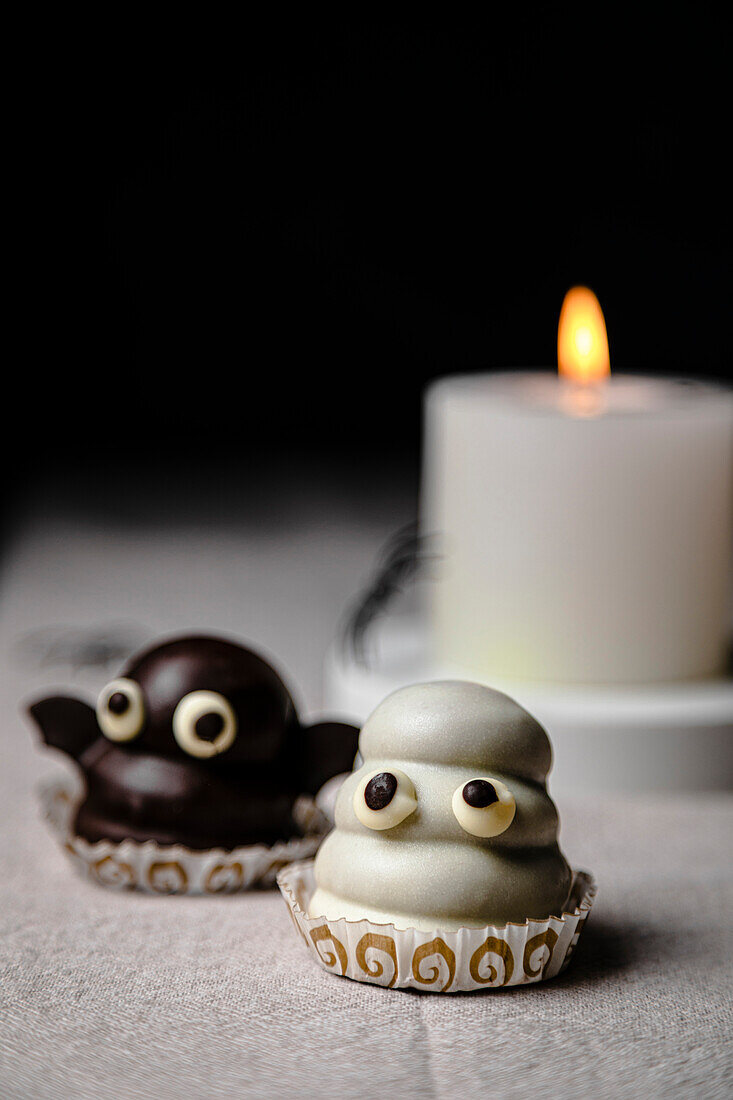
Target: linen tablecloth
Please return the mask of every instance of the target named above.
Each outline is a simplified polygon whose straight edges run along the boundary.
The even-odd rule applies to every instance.
[[[731,847],[733,799],[723,796],[589,798],[581,792],[561,805],[563,847],[572,864],[595,872],[599,896],[570,969],[556,981],[510,991],[447,996],[409,993],[349,982],[323,972],[309,957],[276,890],[213,898],[158,898],[107,891],[78,876],[40,818],[36,789],[40,781],[65,771],[62,759],[40,751],[19,707],[23,698],[63,684],[93,694],[107,673],[34,660],[42,628],[67,623],[85,629],[123,620],[145,635],[188,629],[214,629],[249,637],[277,656],[307,714],[319,710],[320,663],[345,601],[365,578],[374,550],[401,518],[401,501],[356,516],[337,502],[319,509],[294,507],[281,524],[204,524],[193,530],[147,523],[127,526],[50,514],[27,519],[8,548],[4,570],[0,686],[3,723],[0,735],[0,1096],[73,1098],[286,1096],[505,1097],[727,1097],[733,1089],[731,983],[733,956]]]

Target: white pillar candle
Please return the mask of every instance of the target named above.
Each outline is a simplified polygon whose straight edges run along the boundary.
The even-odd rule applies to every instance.
[[[445,377],[427,393],[421,527],[424,534],[438,535],[445,556],[431,598],[434,657],[489,682],[502,679],[588,683],[636,683],[708,677],[722,670],[726,657],[733,487],[733,396],[724,389],[710,385],[636,377],[611,377],[588,402],[550,372]]]

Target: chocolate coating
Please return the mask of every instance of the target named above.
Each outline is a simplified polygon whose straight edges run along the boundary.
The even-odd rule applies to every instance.
[[[357,748],[357,730],[337,723],[302,727],[288,690],[272,667],[250,650],[226,640],[209,637],[183,637],[150,648],[130,661],[120,676],[136,683],[143,694],[145,718],[139,733],[131,740],[115,742],[102,735],[92,708],[78,700],[57,697],[42,700],[29,708],[47,743],[67,753],[76,761],[86,780],[87,794],[76,815],[75,831],[90,842],[105,839],[154,840],[161,844],[179,843],[193,849],[230,848],[253,843],[270,843],[301,834],[293,818],[293,805],[300,793],[314,794],[329,777],[351,768]],[[187,753],[173,733],[174,712],[183,698],[198,691],[218,693],[228,702],[236,720],[236,737],[226,750],[205,759]],[[192,737],[208,743],[215,741],[224,725],[218,713],[202,713],[193,723]],[[112,693],[106,705],[114,715],[126,712],[117,696],[130,705],[122,691]]]
[[[462,792],[464,801],[470,806],[477,808],[484,808],[498,801],[498,796],[495,788],[492,784],[485,780],[478,779],[471,781],[465,785]]]
[[[368,808],[375,811],[381,810],[390,804],[397,789],[398,783],[396,777],[390,772],[382,772],[372,778],[365,788],[364,799]]]

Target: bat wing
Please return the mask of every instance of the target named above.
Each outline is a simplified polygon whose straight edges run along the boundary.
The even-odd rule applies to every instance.
[[[303,747],[303,769],[304,789],[314,795],[328,779],[343,772],[351,772],[358,747],[359,731],[355,727],[341,723],[320,723],[302,729]]]
[[[87,747],[100,736],[95,713],[91,706],[81,700],[70,697],[54,696],[40,700],[29,707],[29,712],[39,727],[45,743],[66,753],[76,761]]]

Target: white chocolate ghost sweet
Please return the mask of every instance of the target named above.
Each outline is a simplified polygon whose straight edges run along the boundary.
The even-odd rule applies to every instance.
[[[345,781],[336,800],[335,828],[322,845],[315,862],[316,889],[309,906],[310,915],[394,924],[398,928],[427,930],[498,925],[561,914],[570,894],[572,873],[557,844],[558,816],[544,784],[551,764],[551,746],[544,730],[529,713],[503,693],[469,682],[449,681],[415,685],[393,692],[370,716],[359,735],[363,765]]]

